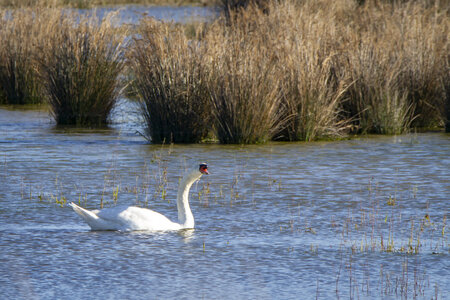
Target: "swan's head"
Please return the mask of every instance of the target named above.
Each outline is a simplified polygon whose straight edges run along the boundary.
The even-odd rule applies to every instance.
[[[184,175],[183,179],[182,179],[185,184],[191,184],[196,181],[200,179],[202,176],[203,175],[209,175],[207,163],[202,163],[198,165],[189,172]],[[180,185],[181,188],[184,185]]]
[[[201,174],[205,175],[209,175],[208,168],[206,163],[202,163],[199,165],[199,169],[198,169]]]

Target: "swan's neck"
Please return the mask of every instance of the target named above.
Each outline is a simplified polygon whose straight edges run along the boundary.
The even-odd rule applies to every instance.
[[[195,172],[185,175],[180,183],[178,190],[177,201],[178,215],[179,223],[185,228],[194,228],[195,223],[194,222],[194,218],[190,208],[189,201],[189,192],[192,185],[197,180],[201,177],[201,173],[197,172]]]

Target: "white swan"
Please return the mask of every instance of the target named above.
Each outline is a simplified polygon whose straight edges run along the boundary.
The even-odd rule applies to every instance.
[[[77,205],[73,202],[69,204],[77,214],[83,218],[92,230],[114,230],[127,231],[140,230],[159,231],[176,230],[194,228],[194,218],[189,205],[189,191],[193,183],[199,179],[204,174],[209,174],[206,164],[202,163],[193,170],[185,175],[179,185],[177,197],[177,203],[179,223],[173,222],[163,215],[150,209],[136,207],[132,206],[126,207],[116,207],[99,210],[89,211]]]

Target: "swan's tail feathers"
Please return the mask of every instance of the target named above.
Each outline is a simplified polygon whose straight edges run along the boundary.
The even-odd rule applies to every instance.
[[[80,216],[90,225],[91,225],[91,222],[99,219],[99,217],[94,213],[79,206],[72,202],[67,205],[71,206],[74,211]]]

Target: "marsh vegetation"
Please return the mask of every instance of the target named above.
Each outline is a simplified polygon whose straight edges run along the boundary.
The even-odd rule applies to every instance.
[[[306,298],[443,299],[449,294],[448,186],[450,145],[448,135],[441,133],[406,133],[416,129],[441,128],[449,117],[449,9],[437,1],[223,1],[224,15],[210,21],[185,24],[142,18],[137,25],[117,23],[114,13],[98,20],[81,12],[53,5],[0,10],[0,103],[43,103],[36,109],[0,108],[0,199],[2,206],[0,229],[0,294],[5,298],[87,298],[102,299],[136,297],[165,298],[292,298],[301,294]],[[121,205],[136,205],[157,210],[175,219],[175,195],[179,179],[191,163],[207,160],[212,175],[192,188],[191,203],[198,225],[195,231],[175,233],[121,232],[90,232],[66,205],[70,200],[92,209]],[[224,143],[267,143],[263,145],[174,144],[209,141]],[[341,140],[350,135],[371,133],[393,134]],[[79,126],[56,126],[48,121],[47,108],[57,124],[73,123]],[[273,141],[321,141],[314,143],[287,143]],[[144,141],[137,131],[152,143]]]
[[[438,2],[428,1],[366,1],[362,3],[350,0],[328,1],[222,1],[225,13],[212,21],[191,26],[142,18],[139,26],[114,26],[114,19],[111,15],[101,20],[55,8],[38,7],[18,10],[2,10],[0,40],[0,58],[1,102],[6,103],[49,103],[57,124],[97,125],[106,123],[110,110],[115,104],[120,90],[131,85],[138,96],[147,125],[145,136],[154,142],[199,142],[208,137],[224,143],[257,143],[272,140],[307,141],[321,139],[335,139],[358,133],[400,134],[414,129],[444,127],[448,115],[449,49],[448,29],[450,21],[448,8]]]

